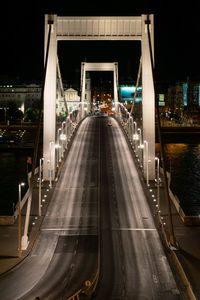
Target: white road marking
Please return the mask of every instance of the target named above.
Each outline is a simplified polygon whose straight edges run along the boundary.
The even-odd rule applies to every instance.
[[[116,230],[127,231],[156,231],[156,229],[154,228],[112,228],[112,230]]]

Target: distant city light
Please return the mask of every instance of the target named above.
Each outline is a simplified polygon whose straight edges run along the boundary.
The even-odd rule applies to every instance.
[[[185,83],[183,85],[183,105],[186,106],[187,106],[187,95],[188,85],[189,84]]]

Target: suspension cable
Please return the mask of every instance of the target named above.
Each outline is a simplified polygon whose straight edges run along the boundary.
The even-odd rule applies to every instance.
[[[61,74],[59,62],[58,57],[57,58],[57,66],[59,81],[60,83],[61,91],[63,98],[66,111],[66,115],[68,116],[68,108],[65,96],[63,84]]]
[[[137,79],[136,84],[135,92],[134,94],[133,101],[131,109],[130,114],[133,115],[135,106],[135,102],[136,100],[138,87],[141,73],[142,62],[142,58],[141,56],[139,66]]]

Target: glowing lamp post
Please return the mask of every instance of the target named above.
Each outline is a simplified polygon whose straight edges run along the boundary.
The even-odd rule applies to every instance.
[[[139,134],[139,147],[142,148],[141,146],[142,144],[142,135],[141,130],[139,127],[137,130]]]
[[[58,169],[59,165],[59,144],[57,144],[55,145],[56,153],[56,166]]]
[[[144,143],[146,152],[145,155],[146,153],[146,178],[147,186],[149,186],[149,162],[150,164],[149,156],[148,143],[145,139]]]
[[[39,165],[39,201],[38,206],[39,204],[38,211],[38,215],[41,216],[41,192],[42,176],[42,162],[44,159],[45,158],[40,158]]]
[[[134,128],[134,134],[138,133],[137,132],[137,122],[135,121],[133,122]]]
[[[160,165],[159,158],[157,157],[155,157],[155,159],[157,162],[157,196],[158,206],[158,210],[160,210],[160,185],[159,170],[159,163]]]
[[[18,186],[18,255],[20,258],[22,253],[21,240],[21,186],[23,186],[26,184],[24,183],[20,183]]]
[[[64,120],[62,123],[61,136],[60,134],[61,146],[61,157],[65,156],[64,155],[64,151],[63,146],[64,142],[66,139],[66,134],[64,134],[64,126],[66,123]]]
[[[49,168],[49,185],[51,189],[52,187],[52,170],[53,172],[52,163],[52,150],[54,142],[51,141],[49,144],[50,148],[50,153]]]
[[[60,127],[57,131],[57,146],[58,144],[57,149],[58,149],[57,154],[57,160],[60,161],[61,160],[60,155],[60,133],[61,129]]]

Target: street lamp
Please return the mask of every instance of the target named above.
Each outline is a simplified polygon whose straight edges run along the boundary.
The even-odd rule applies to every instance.
[[[149,186],[149,167],[148,164],[149,166],[149,162],[148,155],[149,157],[148,150],[148,143],[145,139],[144,141],[146,153],[146,176],[147,186]]]
[[[56,154],[56,166],[58,169],[59,165],[59,155],[58,150],[59,152],[59,144],[55,144]]]
[[[157,157],[155,157],[155,159],[157,162],[157,196],[158,206],[158,210],[160,210],[160,185],[159,170],[159,163],[160,165],[159,158]]]
[[[23,186],[26,184],[22,182],[22,184],[21,182],[18,186],[18,255],[20,258],[22,253],[21,240],[21,186]]]
[[[54,143],[52,140],[49,145],[50,145],[50,156],[49,165],[50,171],[49,178],[50,184],[49,185],[51,189],[52,187],[52,146]]]
[[[59,132],[63,129],[59,128],[58,127],[57,134],[57,141],[58,149],[57,153],[58,157],[58,161],[60,161],[61,160],[60,155],[60,136]]]
[[[137,122],[135,121],[133,122],[134,126],[134,134],[138,133],[137,132]]]
[[[140,161],[140,165],[142,168],[142,153],[144,146],[142,143],[142,133],[140,128],[137,129],[137,130],[139,134],[138,137],[139,141],[139,145],[140,146],[136,147],[140,149],[138,153],[139,159],[138,161]]]
[[[141,147],[142,143],[142,135],[141,130],[139,127],[137,130],[139,133],[139,148],[143,148]]]
[[[129,139],[133,140],[132,139],[133,129],[133,118],[130,114],[129,117]]]
[[[42,162],[44,159],[45,158],[40,158],[39,165],[39,204],[38,211],[38,215],[41,216],[41,190],[42,176]]]
[[[60,135],[61,143],[61,157],[65,156],[64,155],[64,153],[63,144],[66,139],[66,134],[64,134],[64,124],[66,124],[66,121],[63,121],[62,124],[61,129],[62,127],[61,132],[61,137]]]

